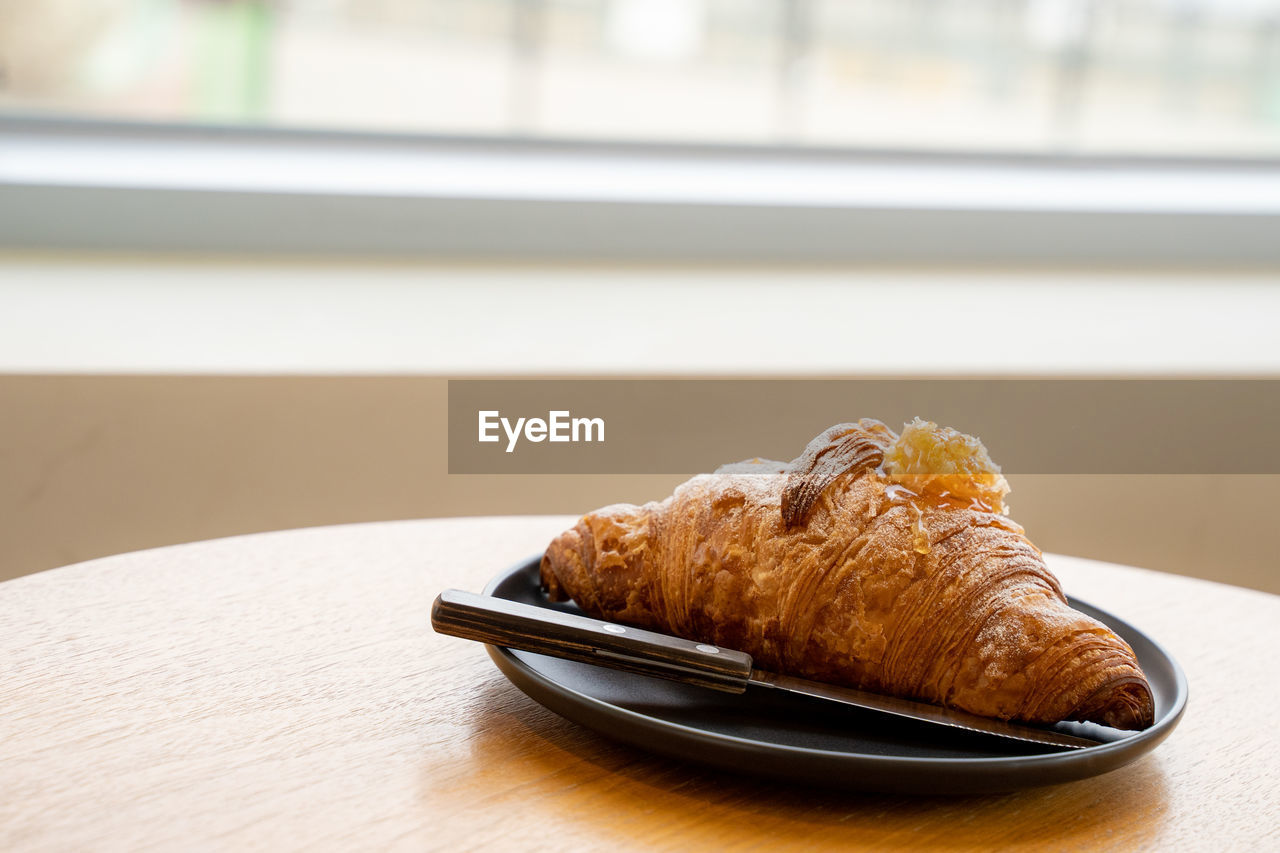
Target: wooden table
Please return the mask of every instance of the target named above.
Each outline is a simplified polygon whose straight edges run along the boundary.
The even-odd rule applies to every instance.
[[[506,682],[477,644],[433,634],[428,625],[429,602],[445,586],[479,589],[497,571],[537,551],[572,519],[547,517],[437,520],[332,527],[240,537],[122,555],[0,583],[0,850],[169,849],[624,849],[697,850],[839,847],[1055,848],[1280,849],[1280,680],[1275,656],[1280,636],[1280,598],[1238,588],[1065,557],[1050,558],[1067,589],[1121,614],[1162,640],[1187,669],[1192,694],[1185,720],[1164,746],[1132,765],[1097,779],[1006,795],[948,799],[861,795],[795,789],[706,770],[616,745],[543,709]]]

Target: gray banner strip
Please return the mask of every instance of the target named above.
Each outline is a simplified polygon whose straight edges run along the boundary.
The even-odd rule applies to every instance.
[[[449,385],[449,470],[451,474],[693,474],[753,456],[791,461],[811,438],[830,425],[872,416],[896,430],[916,415],[979,437],[1006,473],[1121,474],[1280,474],[1280,380],[615,380],[450,380]]]

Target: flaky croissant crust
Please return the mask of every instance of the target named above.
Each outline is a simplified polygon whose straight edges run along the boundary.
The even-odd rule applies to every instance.
[[[686,481],[667,500],[642,506],[614,505],[589,514],[551,543],[542,562],[542,580],[552,598],[572,597],[588,614],[749,652],[762,668],[948,706],[987,716],[1036,723],[1084,719],[1126,729],[1143,728],[1153,723],[1152,693],[1128,644],[1103,625],[1071,608],[1037,548],[1004,516],[944,501],[907,500],[876,470],[895,434],[880,422],[866,420],[827,429],[791,464],[763,461],[741,463]]]

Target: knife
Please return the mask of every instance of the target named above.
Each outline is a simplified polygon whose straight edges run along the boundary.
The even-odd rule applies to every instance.
[[[983,717],[944,707],[755,669],[751,656],[743,652],[560,611],[452,589],[442,592],[433,603],[431,617],[433,628],[440,633],[649,676],[655,676],[713,690],[741,694],[750,686],[785,691],[896,716],[1005,738],[1068,749],[1079,749],[1098,745],[1104,741]]]

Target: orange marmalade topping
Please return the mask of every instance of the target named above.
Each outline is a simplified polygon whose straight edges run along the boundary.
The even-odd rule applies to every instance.
[[[978,438],[917,418],[904,426],[901,435],[885,454],[881,472],[889,481],[920,496],[937,500],[967,504],[974,509],[1002,514],[1006,512],[1004,500],[1010,488],[999,467],[991,460],[985,447]]]

